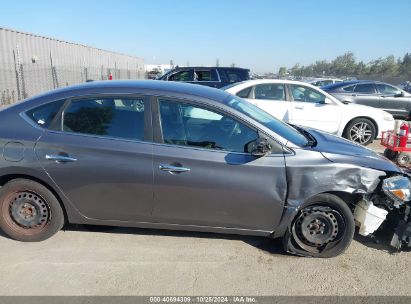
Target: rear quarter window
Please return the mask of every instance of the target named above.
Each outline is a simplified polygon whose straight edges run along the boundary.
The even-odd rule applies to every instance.
[[[355,85],[350,85],[352,86],[343,87],[342,90],[346,92],[353,92],[354,90]]]
[[[66,100],[58,100],[60,101],[55,101],[32,109],[26,112],[26,115],[36,124],[41,127],[45,128],[49,128],[51,124],[63,105],[65,101]]]

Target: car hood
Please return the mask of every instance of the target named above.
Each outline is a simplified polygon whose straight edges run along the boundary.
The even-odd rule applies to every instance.
[[[316,140],[316,145],[309,148],[319,152],[326,158],[333,162],[340,163],[346,163],[388,172],[397,172],[402,173],[401,169],[392,162],[383,156],[367,148],[337,136],[314,129],[305,128],[308,132],[314,136]]]

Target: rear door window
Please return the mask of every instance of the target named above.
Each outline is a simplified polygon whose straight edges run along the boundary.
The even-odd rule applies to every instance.
[[[215,73],[212,73],[212,70],[205,70],[199,69],[201,70],[196,69],[194,73],[194,80],[197,81],[217,81]]]
[[[358,93],[367,94],[372,94],[376,92],[373,84],[357,84],[355,87],[354,92]]]
[[[170,81],[182,81],[184,82],[193,81],[193,71],[191,70],[183,70],[185,71],[180,71],[176,73],[169,76],[168,79]]]
[[[145,103],[143,99],[137,98],[111,97],[113,98],[92,98],[72,101],[64,111],[60,127],[61,131],[112,137],[139,140],[144,140],[144,135],[145,121],[144,117],[145,107]]]
[[[282,84],[259,84],[261,85],[256,85],[254,89],[254,98],[257,99],[263,99],[272,100],[285,101],[286,99],[285,90],[285,86]]]

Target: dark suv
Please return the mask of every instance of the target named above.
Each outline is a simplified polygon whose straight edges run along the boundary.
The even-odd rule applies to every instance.
[[[348,81],[322,87],[320,88],[345,103],[354,103],[383,109],[391,114],[396,118],[401,119],[409,119],[411,114],[411,94],[408,93],[395,86],[381,82],[375,81]]]
[[[220,88],[233,83],[249,80],[250,78],[248,69],[231,67],[177,67],[158,78],[158,80],[173,81],[177,81],[190,83],[203,85],[218,88]]]

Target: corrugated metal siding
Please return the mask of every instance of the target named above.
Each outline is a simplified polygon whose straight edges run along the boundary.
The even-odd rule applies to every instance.
[[[91,47],[26,33],[0,28],[0,105],[14,102],[27,97],[58,87],[76,84],[89,80],[106,80],[111,71],[114,79],[144,79],[144,59]]]

